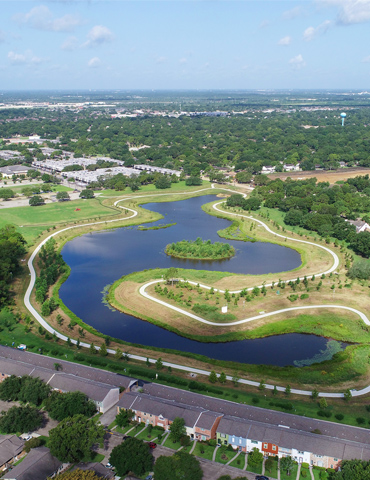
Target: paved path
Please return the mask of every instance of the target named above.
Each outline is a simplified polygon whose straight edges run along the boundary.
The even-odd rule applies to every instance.
[[[216,445],[215,449],[212,456],[212,461],[215,462],[217,451],[220,447],[219,445]]]
[[[299,462],[298,466],[296,478],[296,480],[299,480],[300,478],[301,465]]]
[[[240,454],[242,452],[238,451],[226,464],[227,466],[231,464]]]
[[[47,323],[31,304],[30,298],[36,279],[36,273],[33,264],[34,259],[44,244],[51,238],[63,232],[84,226],[90,226],[111,223],[124,220],[130,220],[139,214],[136,210],[118,204],[122,201],[148,197],[168,196],[172,194],[164,193],[166,194],[152,194],[133,197],[125,197],[118,200],[113,205],[133,213],[128,217],[85,224],[72,226],[56,231],[43,240],[35,249],[28,262],[28,267],[30,271],[30,283],[28,287],[24,298],[25,306],[31,314],[42,326],[47,331],[63,341],[67,341],[68,337],[57,331]],[[320,305],[318,306],[294,307],[257,316],[260,318],[291,310],[318,308],[340,308],[352,311],[360,315],[365,323],[369,321],[363,313],[349,307],[333,305]],[[205,375],[209,375],[210,371],[199,369],[164,361],[162,365],[191,373]],[[329,273],[335,270],[339,263],[339,259],[337,255],[328,248],[311,242],[297,239],[290,239],[298,242],[316,246],[327,251],[333,256],[334,262],[332,267],[324,273]],[[370,385],[360,390],[351,390],[352,397],[363,395],[370,393]],[[320,392],[318,396],[324,396],[328,398],[343,398],[345,394],[341,393]],[[275,233],[266,225],[262,222],[251,217],[239,214],[233,214],[231,215],[242,216],[252,219],[260,224],[273,234],[283,238],[290,238]],[[299,389],[292,389],[290,393],[308,396],[313,392]],[[239,383],[258,387],[260,383],[240,378]],[[132,358],[141,361],[146,361],[147,357],[136,355],[128,355]],[[192,194],[203,192],[211,189],[206,188],[191,192]],[[90,344],[84,342],[80,342],[80,347],[89,348]],[[220,210],[218,206],[221,202],[215,205],[217,210],[222,213],[231,214],[231,213]],[[276,386],[277,391],[285,391],[285,387]],[[220,187],[216,188],[236,193],[236,191]],[[189,195],[189,191],[182,193],[176,193],[176,195]],[[272,390],[275,386],[266,384],[266,388]],[[108,353],[115,354],[114,350],[108,348]],[[149,359],[150,363],[155,363],[156,359]],[[76,344],[77,340],[71,339],[72,344]],[[232,380],[232,376],[227,376],[227,380]],[[199,317],[198,317],[196,318],[207,322]],[[95,347],[98,351],[101,347]],[[245,319],[251,321],[251,319]]]
[[[194,440],[193,443],[192,447],[189,453],[192,454],[196,446],[197,442],[197,440]]]

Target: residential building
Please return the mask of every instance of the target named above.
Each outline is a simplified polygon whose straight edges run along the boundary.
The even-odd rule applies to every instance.
[[[31,449],[25,459],[11,470],[5,474],[2,478],[8,480],[46,480],[60,471],[62,464],[56,457],[52,456],[49,449],[45,447],[40,447]]]
[[[20,165],[8,165],[10,166],[2,167],[0,169],[0,174],[1,172],[3,178],[12,178],[13,175],[27,175],[27,174],[30,169],[30,167],[28,167]]]
[[[18,456],[22,453],[25,441],[17,436],[15,435],[0,435],[0,469],[3,470],[7,465],[15,462],[18,460]]]
[[[348,220],[348,223],[355,226],[356,228],[356,233],[360,233],[366,231],[370,231],[370,227],[369,224],[359,219],[355,220]]]

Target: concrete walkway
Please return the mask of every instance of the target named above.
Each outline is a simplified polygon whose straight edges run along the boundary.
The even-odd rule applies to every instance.
[[[280,458],[278,458],[278,467],[277,474],[278,480],[280,480]]]
[[[217,450],[221,447],[218,445],[216,445],[216,447],[213,453],[212,460],[214,463],[215,461],[215,457],[216,459]]]
[[[313,472],[313,469],[311,465],[309,467],[309,471],[311,476],[311,480],[315,480]]]
[[[226,465],[230,465],[240,454],[242,452],[238,451],[236,455],[229,460],[226,464]]]
[[[30,271],[30,283],[25,294],[24,301],[26,307],[31,314],[40,324],[45,330],[60,339],[66,342],[68,340],[67,336],[57,331],[48,324],[32,305],[30,301],[31,294],[36,281],[36,273],[33,265],[33,261],[43,245],[51,238],[63,232],[85,226],[89,226],[112,223],[124,220],[130,220],[139,214],[136,210],[117,204],[123,201],[146,197],[168,196],[172,194],[164,193],[166,194],[154,194],[131,197],[125,197],[118,200],[114,203],[115,206],[133,212],[129,217],[77,225],[72,226],[56,231],[43,240],[35,249],[28,262],[28,267]],[[305,243],[323,249],[331,254],[334,260],[333,266],[325,272],[318,273],[317,275],[326,274],[335,271],[340,262],[338,256],[327,247],[322,246],[315,243],[288,237],[275,233],[264,223],[249,216],[227,212],[218,208],[219,203],[214,205],[215,210],[229,215],[233,215],[252,219],[274,235],[301,243]],[[295,307],[261,315],[254,318],[261,318],[292,310],[305,310],[315,308],[333,308],[349,310],[360,315],[364,322],[370,325],[370,323],[365,314],[349,307],[333,305],[317,305],[319,306]],[[178,370],[210,376],[210,371],[189,367],[185,365],[180,365],[168,362],[163,362],[163,366],[169,366]],[[350,390],[353,397],[364,395],[370,393],[370,385],[360,390]],[[344,393],[319,392],[319,396],[324,396],[328,398],[344,398]],[[312,392],[298,389],[292,389],[290,393],[301,395],[310,396]],[[258,387],[259,382],[240,379],[239,383]],[[146,362],[147,357],[136,355],[128,355],[133,359]],[[80,346],[85,348],[89,348],[90,344],[81,341]],[[204,188],[191,193],[198,193],[210,190],[210,188]],[[218,187],[216,188],[235,193],[239,193],[227,188]],[[285,387],[276,386],[278,391],[285,391]],[[267,389],[274,389],[274,385],[266,384]],[[176,193],[176,195],[189,195],[188,191],[183,193]],[[114,354],[116,350],[108,349],[108,353]],[[149,359],[150,363],[155,363],[157,359]],[[72,344],[76,344],[77,340],[71,339]],[[227,376],[227,380],[232,380],[232,376]],[[98,351],[101,347],[95,347]],[[252,318],[245,320],[252,321]],[[201,320],[206,321],[197,317]]]
[[[169,436],[170,432],[168,432],[163,438],[162,443],[161,441],[161,445],[164,445],[166,441]]]
[[[147,425],[145,425],[144,428],[143,428],[137,432],[134,436],[135,437],[136,437],[141,433],[147,428]]]
[[[264,458],[262,464],[262,475],[266,474],[265,473],[265,466],[266,458]]]
[[[298,466],[296,480],[299,480],[300,479],[301,465],[299,462]]]
[[[243,470],[246,470],[247,469],[248,461],[248,454],[246,454],[245,457],[245,461]]]
[[[196,446],[197,442],[197,440],[194,440],[193,443],[192,447],[189,453],[192,454]]]

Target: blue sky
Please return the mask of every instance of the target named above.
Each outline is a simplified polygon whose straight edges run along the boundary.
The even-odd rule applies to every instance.
[[[1,15],[0,30],[0,89],[305,89],[370,89],[370,0],[345,0],[267,1],[261,0],[239,1],[161,1],[119,0],[113,1],[55,0],[35,1],[0,0]]]

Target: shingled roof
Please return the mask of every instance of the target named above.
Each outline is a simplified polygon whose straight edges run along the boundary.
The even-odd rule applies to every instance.
[[[0,466],[3,465],[11,460],[22,452],[25,441],[15,435],[0,435]]]
[[[45,447],[37,447],[39,448],[32,449],[23,461],[6,474],[3,478],[9,480],[43,480],[45,479],[57,471],[62,464],[56,457],[52,456],[49,449]]]

